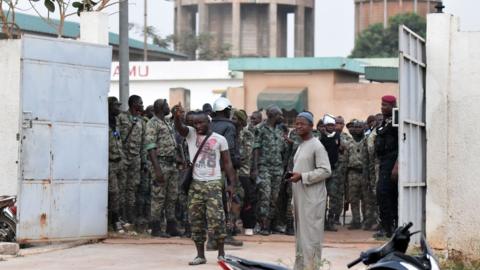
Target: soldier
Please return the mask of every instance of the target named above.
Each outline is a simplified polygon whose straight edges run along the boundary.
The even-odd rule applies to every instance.
[[[197,251],[197,255],[195,259],[188,264],[193,265],[206,264],[204,247],[206,236],[206,229],[212,232],[213,239],[217,243],[219,260],[224,260],[225,253],[224,248],[224,239],[226,235],[225,222],[225,215],[222,198],[224,191],[231,195],[234,193],[234,187],[236,184],[236,176],[230,158],[227,141],[224,137],[210,130],[209,119],[205,113],[201,112],[194,119],[194,124],[195,128],[185,126],[181,119],[183,109],[177,104],[173,109],[175,127],[178,132],[186,138],[188,144],[191,162],[198,152],[198,157],[193,167],[193,180],[190,186],[188,194],[189,202],[189,216],[191,221],[192,239],[195,243]],[[221,170],[220,161],[222,162],[223,168],[230,182],[228,186],[224,187]]]
[[[123,234],[123,230],[120,224],[120,219],[119,215],[120,211],[120,193],[119,186],[125,181],[124,173],[121,165],[123,156],[122,145],[120,137],[120,134],[117,123],[117,117],[120,112],[120,104],[116,97],[108,97],[109,121],[109,170],[108,193],[108,217],[109,225],[116,231]]]
[[[376,128],[375,150],[379,163],[379,175],[376,192],[382,230],[375,234],[375,237],[391,236],[398,220],[398,185],[397,181],[398,175],[398,166],[397,162],[398,150],[398,128],[392,125],[392,111],[396,104],[396,97],[388,95],[382,97],[381,110],[382,110],[383,120],[380,125]]]
[[[330,231],[337,231],[335,224],[336,215],[342,207],[343,199],[342,193],[343,185],[336,174],[332,174],[326,181],[327,195],[328,200],[327,217],[325,221],[325,230]],[[335,171],[338,161],[340,142],[340,134],[336,132],[335,127],[336,121],[333,116],[326,114],[323,119],[323,132],[320,140],[327,151],[332,172]]]
[[[254,135],[246,128],[248,116],[244,110],[236,110],[232,119],[236,126],[237,127],[239,148],[241,165],[237,172],[243,194],[239,194],[239,189],[237,186],[237,195],[243,195],[241,210],[241,216],[243,224],[243,228],[245,229],[245,235],[251,236],[256,223],[255,213],[256,197],[256,193],[255,180],[250,177],[251,166],[253,151]]]
[[[374,222],[372,226],[368,227],[369,224],[364,224],[364,230],[378,230],[377,226],[373,225],[377,225],[378,209],[377,201],[376,196],[376,188],[378,181],[378,175],[379,163],[376,157],[375,148],[375,139],[377,135],[376,127],[381,123],[381,118],[380,120],[376,114],[374,123],[375,123],[367,137],[367,162],[368,166],[367,171],[367,177],[369,182],[369,186],[372,187],[371,193],[375,199],[373,207],[372,215],[373,215]]]
[[[222,135],[227,140],[229,148],[230,159],[234,168],[237,169],[240,167],[240,157],[237,139],[237,132],[234,123],[230,120],[232,107],[230,102],[228,99],[221,97],[214,102],[213,107],[214,115],[212,119],[211,126],[212,131]],[[234,238],[233,236],[234,232],[233,224],[229,223],[227,230],[227,236],[225,239],[225,245],[243,246],[243,242]],[[216,250],[215,242],[211,242],[209,236],[209,240],[207,243],[207,250]],[[231,209],[228,209],[225,195],[224,196],[224,201],[225,211],[227,218]],[[227,178],[227,182],[233,181]]]
[[[137,229],[144,232],[148,225],[150,217],[151,195],[151,177],[149,169],[150,162],[147,158],[145,161],[146,163],[142,166],[140,183],[137,190],[136,198],[137,220]],[[145,127],[148,122],[153,116],[153,105],[149,105],[145,110],[141,118],[144,121]]]
[[[123,208],[125,212],[124,216],[127,222],[132,224],[136,223],[136,219],[138,210],[135,208],[137,199],[136,197],[141,179],[141,172],[142,166],[145,166],[146,159],[146,155],[143,148],[145,131],[145,123],[142,119],[141,116],[143,112],[143,103],[142,98],[136,95],[131,95],[128,101],[129,109],[118,116],[120,133],[123,146],[123,151],[126,157],[125,164],[126,180],[123,189],[124,204]]]
[[[333,173],[335,178],[337,176],[338,185],[343,187],[337,189],[339,194],[337,195],[343,197],[343,206],[331,206],[335,209],[333,209],[334,220],[336,225],[341,225],[339,220],[343,210],[344,211],[348,210],[347,178],[346,172],[347,166],[347,158],[346,153],[348,150],[350,143],[353,139],[349,134],[343,131],[345,126],[344,118],[341,116],[337,116],[336,119],[335,130],[340,136],[339,156],[338,158],[337,165]]]
[[[180,235],[176,227],[175,208],[178,192],[178,171],[176,167],[176,160],[177,148],[173,126],[164,117],[170,113],[169,105],[165,99],[157,99],[154,104],[154,117],[147,122],[145,141],[145,151],[147,151],[149,159],[151,163],[150,170],[152,177],[151,196],[152,200],[151,211],[151,220],[152,236],[159,236],[164,237]],[[161,215],[164,210],[167,223],[166,234],[162,233],[160,228],[161,222]]]
[[[255,134],[255,127],[262,122],[262,115],[261,111],[254,111],[250,117],[250,123],[248,126],[248,130],[253,134]]]
[[[261,227],[260,235],[269,235],[271,222],[276,218],[277,211],[276,207],[280,186],[282,180],[283,172],[282,153],[285,149],[282,131],[275,126],[281,122],[282,112],[277,106],[271,106],[267,111],[267,121],[259,125],[256,129],[254,148],[254,158],[253,175],[258,176],[257,181],[258,192],[257,213]]]
[[[347,126],[353,138],[347,153],[348,157],[348,163],[347,167],[348,173],[348,185],[349,197],[352,213],[352,222],[349,229],[359,229],[363,226],[360,221],[360,204],[361,202],[364,227],[370,228],[375,222],[373,213],[375,205],[374,198],[368,177],[367,178],[368,166],[368,157],[366,137],[364,135],[364,123],[355,119],[353,119]]]

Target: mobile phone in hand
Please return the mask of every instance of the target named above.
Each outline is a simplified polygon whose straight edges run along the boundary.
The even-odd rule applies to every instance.
[[[293,173],[291,172],[287,172],[285,175],[285,179],[289,180],[293,175]]]

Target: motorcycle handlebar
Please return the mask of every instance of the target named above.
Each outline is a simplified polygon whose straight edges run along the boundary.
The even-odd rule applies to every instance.
[[[412,221],[411,223],[410,221],[409,223],[405,225],[405,226],[402,230],[403,233],[406,233],[413,225]]]
[[[362,261],[362,257],[360,257],[355,260],[351,262],[346,266],[349,268],[350,268],[359,263]]]

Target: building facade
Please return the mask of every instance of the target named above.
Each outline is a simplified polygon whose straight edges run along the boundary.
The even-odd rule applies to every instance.
[[[294,53],[296,57],[313,56],[314,52],[314,0],[264,0],[260,1],[242,0],[175,0],[175,32],[178,37],[182,35],[207,33],[211,34],[217,44],[231,44],[231,54],[235,57],[241,56],[264,57],[283,57],[287,55],[287,14],[294,14],[295,22],[294,41]]]
[[[435,5],[442,1],[432,0],[355,0],[355,36],[356,36],[372,24],[381,23],[387,28],[388,20],[391,17],[401,13],[413,12],[425,18],[427,14],[435,11]]]

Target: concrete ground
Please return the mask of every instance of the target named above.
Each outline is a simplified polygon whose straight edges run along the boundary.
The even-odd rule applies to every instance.
[[[195,249],[190,239],[173,238],[167,239],[134,237],[113,237],[96,244],[85,245],[72,248],[14,258],[9,258],[5,261],[0,262],[0,269],[34,269],[38,270],[91,269],[140,269],[144,270],[151,269],[220,269],[216,263],[216,252],[207,252],[207,265],[192,267],[187,265],[188,261],[195,257]],[[295,245],[293,236],[273,235],[268,237],[258,236],[249,237],[241,236],[237,238],[244,240],[244,246],[240,248],[227,247],[227,254],[256,260],[281,264],[289,267],[293,266]],[[350,231],[344,229],[335,233],[326,232],[323,254],[325,260],[324,269],[338,270],[347,269],[346,264],[356,258],[362,250],[380,244],[371,238],[371,232],[357,231]],[[359,264],[355,269],[364,269]]]

